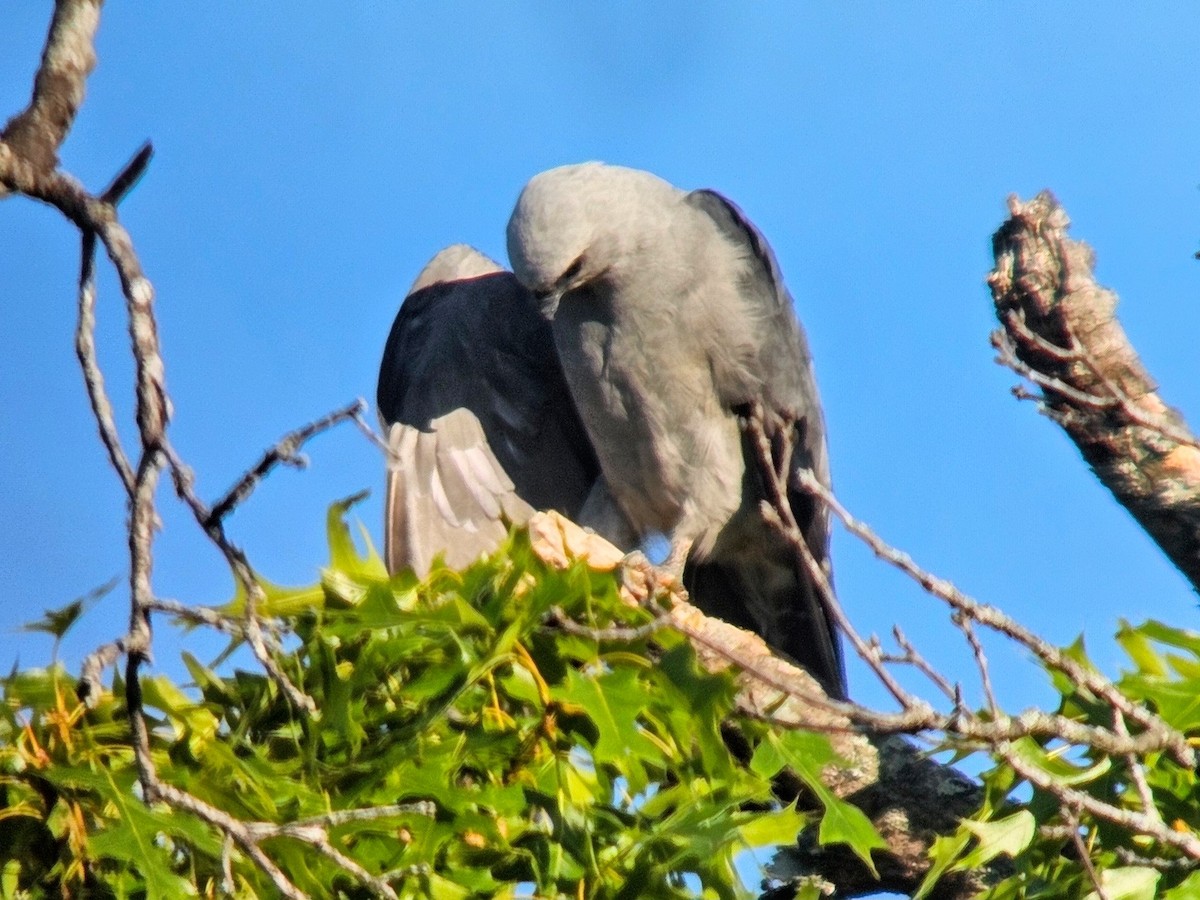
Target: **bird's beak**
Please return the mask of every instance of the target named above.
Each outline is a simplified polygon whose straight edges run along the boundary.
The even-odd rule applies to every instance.
[[[553,287],[551,288],[535,290],[533,293],[538,305],[540,311],[545,318],[552,321],[554,317],[564,292],[562,288]]]

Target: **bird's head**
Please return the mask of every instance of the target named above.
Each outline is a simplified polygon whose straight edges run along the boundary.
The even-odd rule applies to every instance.
[[[508,252],[514,274],[540,301],[544,314],[552,318],[563,295],[608,276],[617,275],[622,264],[634,254],[649,223],[644,211],[649,198],[666,192],[677,196],[678,191],[648,172],[591,162],[555,168],[534,176],[521,193],[507,227]]]

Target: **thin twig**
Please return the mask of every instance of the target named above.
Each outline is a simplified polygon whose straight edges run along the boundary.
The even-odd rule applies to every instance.
[[[224,811],[189,793],[168,784],[159,782],[155,776],[156,797],[172,806],[190,814],[216,828],[236,844],[268,877],[280,895],[291,900],[309,900],[308,895],[299,889],[263,850],[258,842],[273,834],[253,826],[260,824],[242,822]]]
[[[417,802],[352,809],[334,810],[320,815],[294,822],[289,827],[307,828],[312,827],[332,828],[351,823],[368,821],[399,816],[416,815],[431,819],[437,815],[437,805],[430,801],[415,801]]]
[[[95,317],[96,291],[94,277],[94,258],[95,234],[86,230],[82,236],[81,263],[79,282],[78,317],[75,340],[76,352],[83,374],[88,398],[110,461],[128,495],[134,491],[134,473],[128,458],[121,445],[110,400],[107,394],[103,375],[97,361],[95,342]]]
[[[1077,811],[1067,806],[1062,806],[1062,813],[1068,824],[1070,837],[1074,845],[1081,864],[1094,888],[1098,900],[1110,900],[1103,886],[1099,875],[1091,859],[1091,854],[1080,833],[1081,825]]]
[[[141,457],[130,504],[128,531],[131,564],[130,579],[130,622],[124,645],[126,655],[125,692],[134,758],[146,801],[151,803],[160,796],[161,787],[151,754],[149,732],[145,720],[139,671],[142,663],[149,659],[152,638],[149,608],[152,597],[151,579],[153,534],[155,520],[154,497],[163,461],[162,454],[154,450],[146,450]]]
[[[101,200],[117,207],[144,175],[153,155],[153,146],[150,141],[146,141],[99,195]]]
[[[596,641],[611,641],[632,642],[645,639],[666,627],[672,627],[672,622],[669,614],[660,614],[651,621],[639,627],[626,627],[614,626],[606,628],[593,628],[582,624],[572,619],[559,607],[553,607],[550,611],[548,619],[553,625],[566,633],[587,638]]]
[[[1000,351],[999,362],[1032,381],[1087,406],[1100,409],[1119,407],[1129,421],[1177,443],[1200,449],[1200,439],[1169,421],[1163,416],[1147,410],[1123,390],[1108,374],[1077,336],[1069,320],[1063,323],[1068,346],[1062,347],[1049,341],[1028,326],[1023,308],[1005,311],[1002,318],[1006,331],[994,333],[992,343]],[[1062,381],[1046,375],[1019,360],[1010,334],[1016,334],[1019,339],[1060,364],[1081,364],[1105,390],[1105,395],[1081,392]],[[997,343],[1005,344],[1002,350]]]
[[[309,845],[358,879],[373,895],[390,900],[398,900],[398,896],[385,878],[373,875],[357,862],[333,846],[327,835],[320,838],[308,841]]]
[[[1193,872],[1200,868],[1200,861],[1184,858],[1169,858],[1148,856],[1127,848],[1118,846],[1114,850],[1116,856],[1123,866],[1142,866],[1155,869],[1163,872]]]
[[[117,661],[126,651],[126,641],[123,637],[101,646],[88,655],[82,663],[79,683],[76,689],[76,693],[81,702],[90,707],[96,704],[102,691],[101,678],[102,672]]]
[[[1120,406],[1118,399],[1112,396],[1104,397],[1078,389],[1060,378],[1043,373],[1017,358],[1014,346],[1008,333],[1002,330],[992,332],[991,340],[992,345],[997,351],[997,361],[1038,386],[1072,401],[1078,406],[1093,408],[1099,410],[1109,410]]]
[[[366,405],[362,399],[357,399],[351,403],[287,434],[265,452],[257,464],[246,472],[228,492],[212,506],[211,510],[200,524],[207,531],[221,521],[252,493],[257,484],[277,465],[284,464],[303,468],[306,463],[298,450],[313,437],[348,419],[358,420]]]
[[[244,627],[241,620],[204,606],[191,606],[174,601],[156,597],[149,605],[151,612],[158,612],[173,616],[195,625],[204,625],[226,634],[241,637],[244,633]]]
[[[365,418],[366,403],[360,399],[363,408],[352,417],[356,425],[365,437],[388,457],[394,457],[395,451],[388,444],[375,430]]]
[[[1125,754],[1124,758],[1131,779],[1138,794],[1144,814],[1161,820],[1161,815],[1156,806],[1152,791],[1147,781],[1142,763],[1135,754]],[[1119,711],[1113,710],[1113,729],[1116,734],[1127,737],[1129,733],[1124,717]]]
[[[907,638],[899,625],[893,625],[893,636],[903,653],[902,655],[886,655],[882,657],[883,661],[911,665],[923,674],[949,699],[953,701],[956,696],[956,691],[953,685],[933,667]]]
[[[1145,707],[1135,703],[1119,691],[1115,685],[1098,672],[1081,664],[1022,626],[996,608],[975,601],[946,580],[937,577],[918,566],[909,555],[889,546],[864,523],[852,516],[809,470],[798,470],[797,483],[826,503],[847,529],[864,541],[877,556],[908,575],[928,592],[975,622],[1003,634],[1029,650],[1046,665],[1061,672],[1076,684],[1095,695],[1147,731],[1182,765],[1190,767],[1195,764],[1195,754],[1183,735]]]
[[[360,414],[363,401],[359,400],[288,434],[276,445],[268,450],[258,464],[241,478],[232,490],[211,511],[199,498],[194,489],[194,476],[175,451],[168,446],[172,474],[177,494],[192,511],[196,520],[225,557],[245,593],[246,608],[243,619],[244,635],[258,662],[293,704],[312,715],[317,714],[317,707],[313,699],[299,689],[278,666],[265,644],[257,611],[264,597],[260,583],[243,551],[228,539],[224,530],[223,519],[253,488],[264,475],[279,462],[294,456],[307,440],[338,423]]]
[[[234,891],[234,882],[232,870],[232,855],[233,841],[231,836],[226,832],[224,836],[220,861],[221,865],[222,879],[222,890],[227,895],[232,895]]]
[[[1027,764],[1008,748],[1001,745],[997,749],[1011,768],[1030,783],[1066,804],[1135,833],[1139,833],[1178,850],[1194,860],[1200,860],[1200,840],[1190,832],[1175,832],[1161,821],[1137,812],[1116,807],[1063,783],[1036,766]]]
[[[972,650],[988,707],[994,719],[1002,715],[1000,707],[996,699],[990,677],[988,662],[981,643],[971,624],[970,619],[964,616],[953,617],[954,623],[964,635]]]
[[[111,402],[106,392],[103,374],[98,364],[95,343],[95,316],[96,294],[94,275],[94,253],[96,234],[85,228],[82,232],[81,262],[79,284],[78,320],[75,339],[76,351],[83,373],[88,396],[99,430],[101,439],[108,453],[110,461],[128,494],[132,495],[134,487],[134,472],[121,444],[119,434],[115,424]],[[143,175],[152,155],[152,145],[147,141],[103,192],[102,200],[116,206]]]
[[[756,452],[758,465],[769,494],[762,511],[769,521],[775,524],[782,537],[787,540],[802,563],[807,575],[817,589],[828,615],[885,687],[905,710],[929,710],[928,704],[903,688],[882,663],[877,652],[873,652],[845,614],[835,596],[826,574],[813,555],[796,522],[787,497],[787,473],[781,474],[777,467],[771,441],[767,434],[763,409],[756,403],[744,419],[746,431]],[[790,453],[783,464],[790,465]]]
[[[208,509],[193,490],[194,478],[190,469],[182,461],[171,446],[166,449],[171,463],[171,473],[176,492],[193,513],[194,517],[225,558],[235,577],[245,594],[245,606],[241,620],[242,634],[259,664],[292,704],[314,716],[317,712],[316,702],[291,681],[278,665],[264,638],[258,608],[265,598],[260,584],[243,551],[227,539],[221,519],[213,519]]]
[[[1186,445],[1200,450],[1200,440],[1185,429],[1179,428],[1162,416],[1146,410],[1123,390],[1109,375],[1091,354],[1081,349],[1079,353],[1081,362],[1094,376],[1117,403],[1128,420],[1179,444]],[[1077,339],[1071,326],[1067,322],[1067,333],[1074,345],[1082,348],[1083,344]]]

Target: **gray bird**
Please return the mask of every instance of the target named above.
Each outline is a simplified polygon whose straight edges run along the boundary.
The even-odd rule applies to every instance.
[[[496,548],[506,536],[510,523],[523,524],[534,509],[555,509],[575,519],[600,475],[595,455],[570,398],[554,348],[552,335],[533,298],[509,272],[469,246],[454,245],[438,253],[418,276],[394,320],[381,361],[376,401],[389,445],[384,547],[389,571],[410,568],[426,575],[436,554],[442,553],[447,565],[460,569]]]
[[[770,429],[795,428],[792,468],[810,467],[823,483],[829,484],[825,431],[807,342],[771,250],[763,236],[733,203],[711,190],[684,192],[650,173],[597,163],[559,167],[535,176],[522,191],[508,225],[508,248],[514,274],[541,301],[570,390],[598,457],[608,493],[640,539],[659,532],[671,540],[673,563],[688,558],[683,580],[694,602],[707,612],[754,631],[809,670],[832,697],[846,696],[840,643],[818,592],[797,565],[793,552],[761,516],[762,485],[738,421],[752,403],[761,405]],[[788,498],[811,552],[828,572],[828,510],[796,490]],[[588,519],[600,505],[589,503],[580,520],[605,534],[604,523]]]

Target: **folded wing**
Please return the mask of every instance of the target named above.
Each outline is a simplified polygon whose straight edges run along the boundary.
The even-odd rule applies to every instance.
[[[524,523],[533,509],[556,509],[574,518],[599,475],[595,456],[567,392],[550,333],[531,296],[510,273],[468,246],[456,245],[437,254],[419,277],[402,305],[387,339],[380,370],[376,401],[390,446],[385,517],[385,557],[392,572],[409,567],[423,576],[439,553],[451,567],[461,568],[497,547],[511,523]]]

